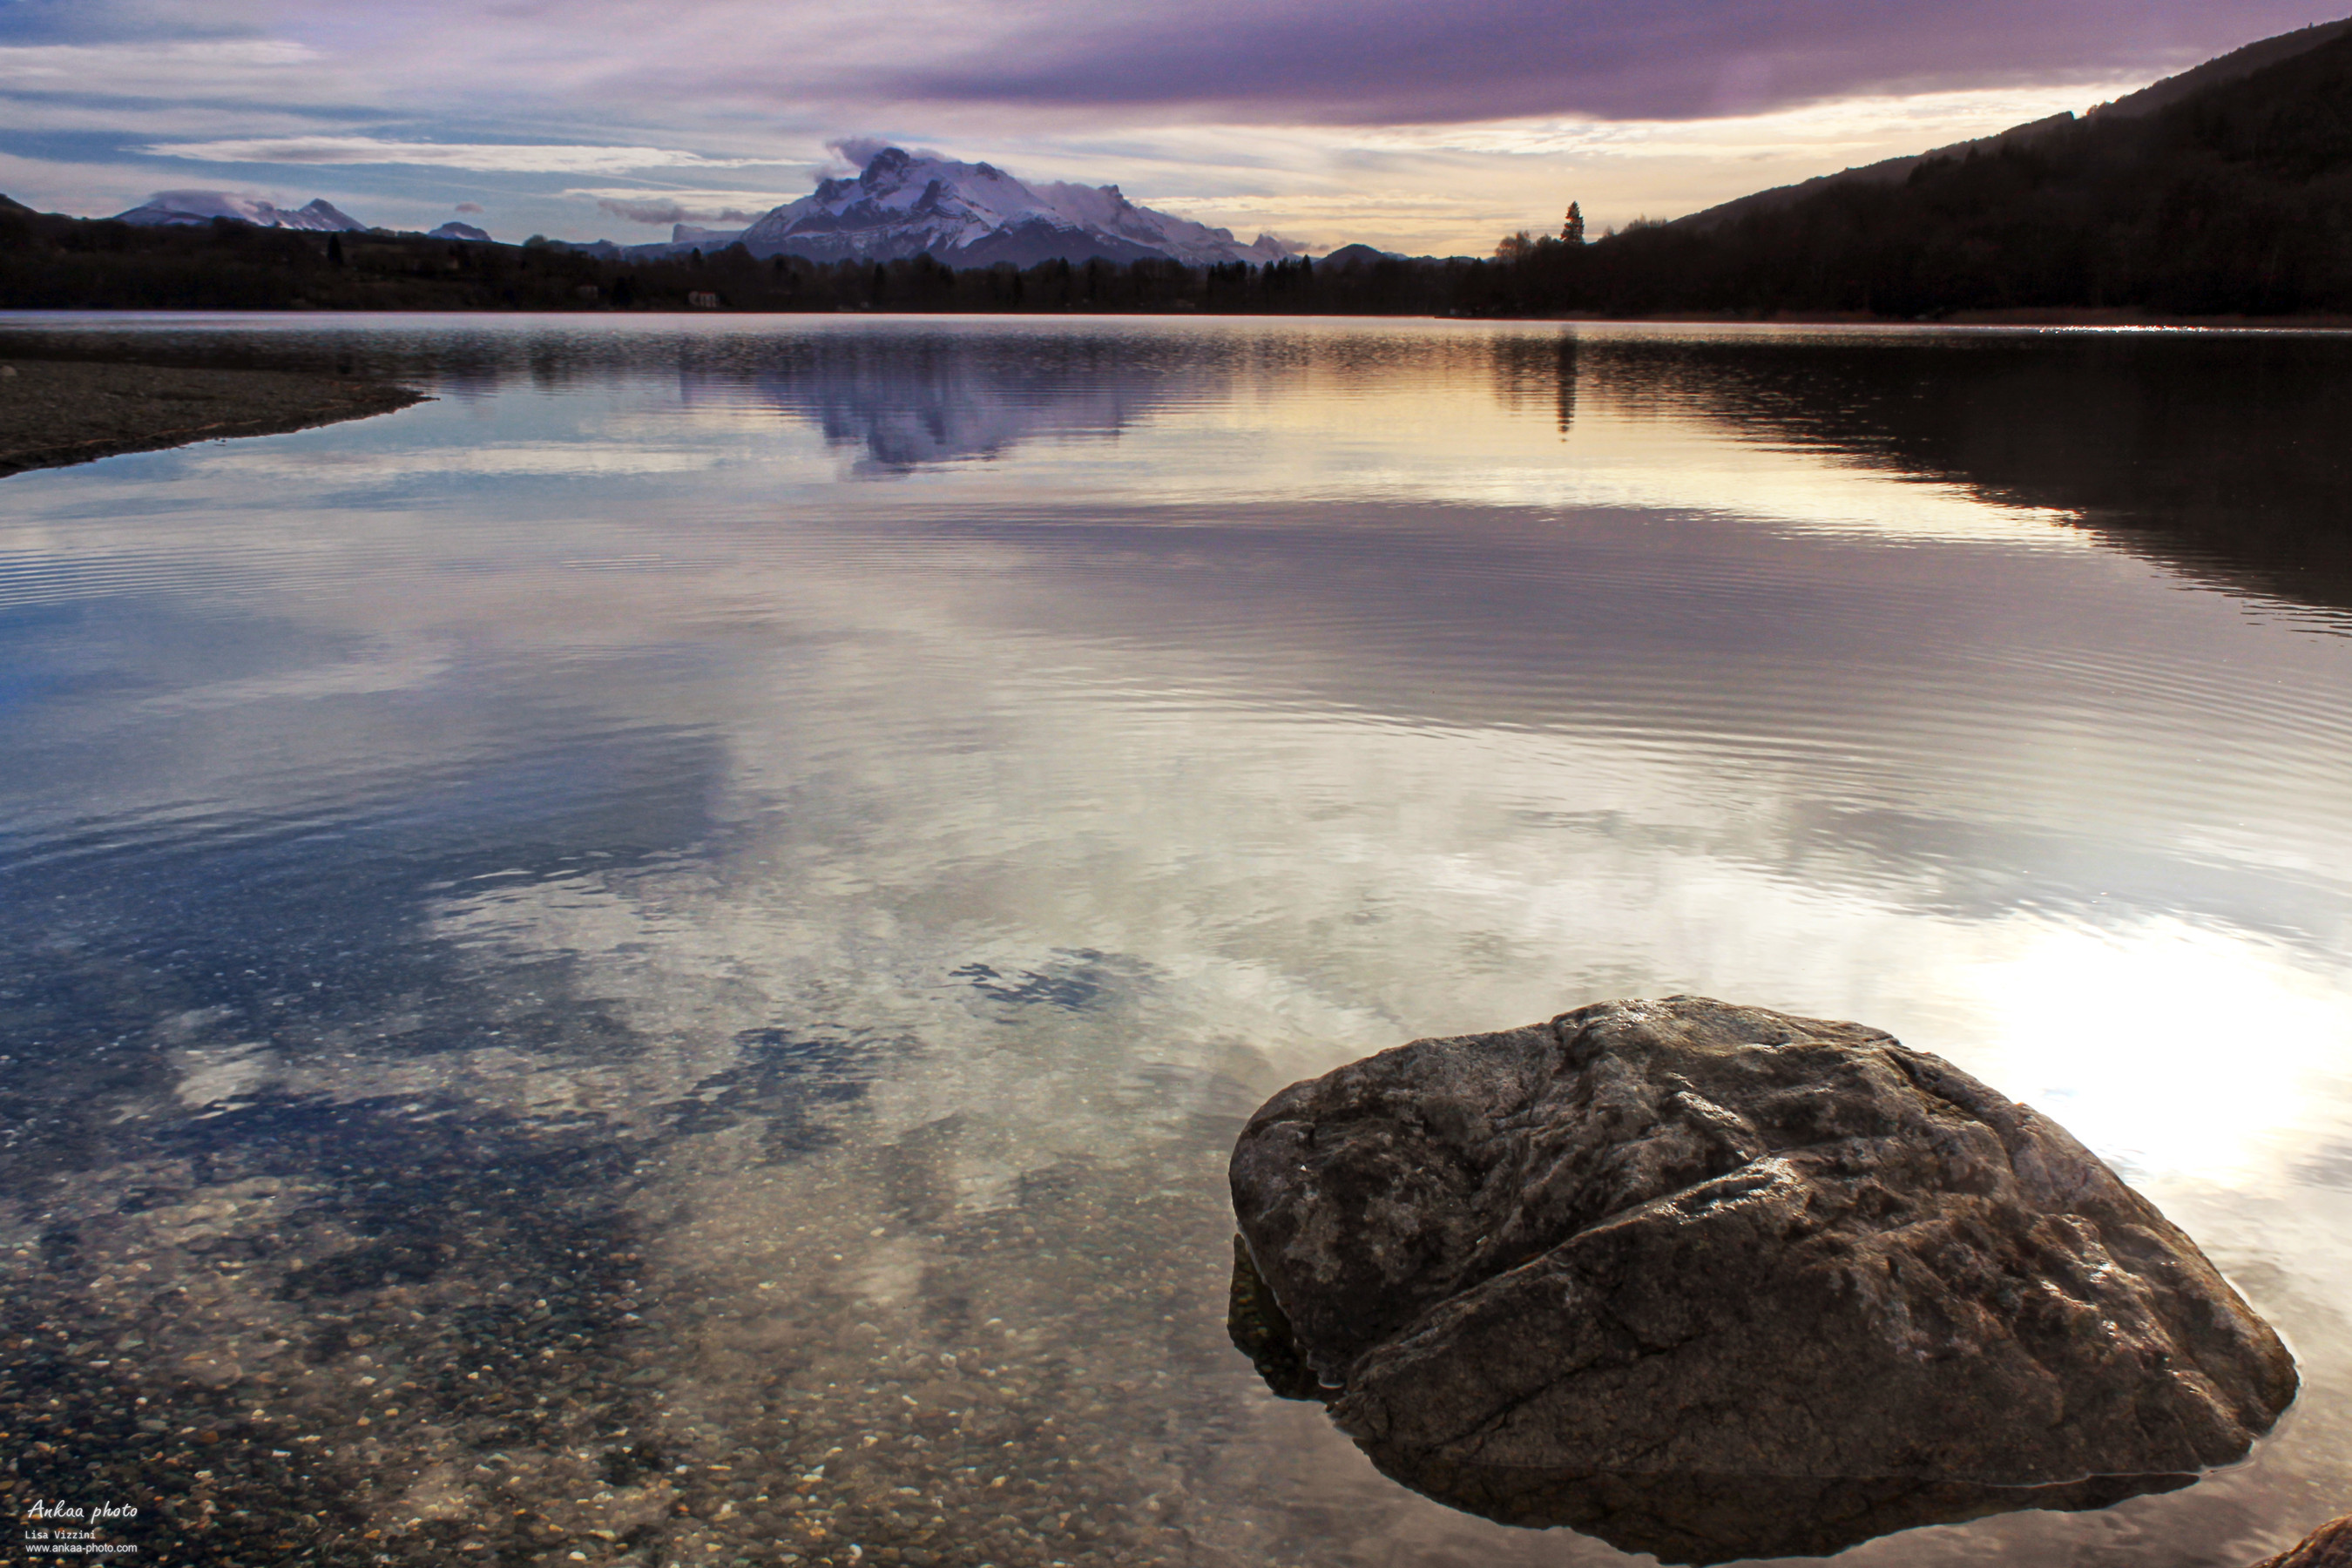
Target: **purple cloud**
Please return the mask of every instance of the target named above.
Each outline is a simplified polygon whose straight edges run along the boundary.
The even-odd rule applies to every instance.
[[[477,215],[483,213],[485,209],[480,204],[468,201],[457,204],[455,210],[459,213]]]
[[[661,122],[692,107],[740,128],[749,113],[800,128],[895,122],[943,134],[961,110],[1056,111],[1059,129],[1207,113],[1232,123],[1427,124],[1535,114],[1631,119],[1698,119],[1869,92],[2144,80],[2260,37],[2333,17],[2333,0],[906,0],[885,26],[828,0],[506,0],[493,7],[446,0],[360,7],[313,0],[90,0],[128,30],[151,12],[184,17],[198,35],[214,29],[223,4],[270,14],[286,68],[310,81],[329,60],[403,98],[477,101],[489,83],[510,106],[571,124],[586,106],[607,115],[620,103]],[[484,150],[359,137],[344,132],[313,137],[331,163],[399,151],[405,162],[451,163]],[[244,161],[292,162],[288,137],[170,144],[170,151],[244,149]],[[154,63],[127,42],[114,72],[128,80]],[[85,76],[97,68],[79,56],[42,67]],[[856,138],[842,146],[848,163],[870,149]],[[510,146],[499,168],[522,168]]]
[[[1158,3],[1043,8],[1034,22],[950,63],[912,65],[894,86],[914,99],[1061,106],[1217,106],[1240,116],[1352,123],[1429,122],[1562,113],[1613,118],[1683,119],[1740,113],[1854,93],[2148,75],[2335,15],[2315,0],[2246,0],[2227,7],[2142,0],[1983,0],[1943,6],[1865,0],[1496,0],[1440,7],[1420,0],[1209,0],[1179,8]]]

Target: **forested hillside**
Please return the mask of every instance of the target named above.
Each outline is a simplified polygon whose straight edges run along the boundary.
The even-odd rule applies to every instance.
[[[1463,305],[1482,314],[1851,313],[1899,319],[2034,309],[2136,309],[2173,315],[2352,312],[2352,37],[2341,37],[2286,61],[2194,94],[2144,118],[2093,117],[1989,151],[1925,162],[1897,184],[1833,185],[1782,205],[1716,225],[1643,225],[1588,246],[1536,239],[1502,264],[1480,269]]]

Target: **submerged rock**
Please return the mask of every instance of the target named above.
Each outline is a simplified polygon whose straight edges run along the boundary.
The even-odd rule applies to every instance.
[[[2103,1476],[2042,1487],[2005,1487],[1913,1478],[1751,1476],[1649,1472],[1558,1475],[1519,1468],[1469,1466],[1370,1445],[1368,1455],[1383,1474],[1442,1502],[1512,1526],[1570,1528],[1599,1538],[1624,1551],[1646,1552],[1669,1564],[1713,1564],[1749,1558],[1830,1555],[1876,1537],[1927,1525],[1955,1523],[2021,1510],[2086,1510],[2193,1484],[2195,1475]]]
[[[2352,1516],[2345,1516],[2320,1527],[2292,1549],[2257,1563],[2253,1568],[2352,1568]]]
[[[1634,1528],[1637,1547],[1696,1562],[1766,1552],[1829,1551],[1889,1529],[2017,1507],[2096,1507],[2242,1458],[2293,1398],[2297,1377],[2287,1352],[2185,1236],[2056,1125],[1945,1063],[1866,1027],[1677,997],[1593,1005],[1525,1029],[1407,1044],[1282,1091],[1252,1118],[1231,1161],[1254,1359],[1290,1386],[1330,1400],[1333,1417],[1390,1474],[1471,1510],[1512,1522]],[[1760,1509],[1761,1540],[1730,1527]]]

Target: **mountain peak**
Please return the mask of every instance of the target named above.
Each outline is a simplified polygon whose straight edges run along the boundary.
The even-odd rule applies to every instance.
[[[742,232],[742,242],[754,256],[794,255],[814,260],[890,260],[925,254],[956,268],[984,267],[1002,261],[1025,267],[1043,261],[1173,259],[1192,266],[1235,261],[1261,264],[1283,258],[1290,247],[1264,237],[1245,246],[1228,231],[1135,205],[1116,185],[1030,184],[998,166],[887,145],[872,154],[856,177],[823,180],[811,195],[775,208]]]
[[[877,189],[902,175],[915,162],[913,156],[903,149],[890,145],[875,153],[857,178],[857,183],[869,189]]]

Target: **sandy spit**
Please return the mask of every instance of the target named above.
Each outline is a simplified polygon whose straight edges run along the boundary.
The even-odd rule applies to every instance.
[[[351,377],[267,370],[197,369],[105,363],[14,359],[0,363],[0,475],[83,462],[108,456],[170,447],[208,439],[279,433],[394,411],[425,399],[424,394],[395,384]]]

